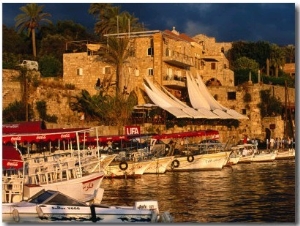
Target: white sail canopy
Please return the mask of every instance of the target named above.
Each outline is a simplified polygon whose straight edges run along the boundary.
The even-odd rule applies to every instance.
[[[153,82],[146,78],[144,79],[146,83],[143,84],[148,95],[152,102],[161,108],[167,111],[173,115],[178,118],[195,118],[218,119],[243,119],[248,118],[232,109],[227,108],[218,103],[210,93],[199,75],[198,75],[196,80],[193,76],[187,75],[187,85],[190,102],[193,107],[190,107],[178,99],[162,86],[158,87],[152,83]]]
[[[150,87],[154,94],[158,96],[164,100],[162,103],[167,103],[172,106],[178,108],[190,116],[190,118],[208,118],[212,119],[219,118],[219,117],[208,110],[204,109],[203,111],[199,111],[186,105],[175,97],[165,89],[163,87],[159,88],[155,85],[148,79],[145,78],[145,80]],[[168,110],[166,107],[168,105],[164,104],[164,105],[161,104],[163,109]],[[146,92],[148,93],[147,90],[146,88]],[[153,98],[152,101],[154,102]],[[149,96],[151,99],[150,95]]]
[[[233,117],[225,112],[221,109],[214,105],[214,101],[213,103],[209,98],[210,92],[209,94],[207,89],[201,89],[197,84],[195,80],[192,76],[187,75],[187,84],[190,101],[192,106],[197,109],[205,109],[209,111],[211,111],[220,118],[223,119],[233,119]]]
[[[144,84],[145,89],[149,97],[153,102],[155,104],[161,108],[167,111],[178,118],[192,118],[192,117],[181,110],[180,108],[176,107],[173,106],[161,97],[156,93],[151,90],[148,86]]]
[[[199,74],[197,74],[197,80],[196,78],[197,85],[200,90],[203,90],[203,93],[205,97],[210,105],[212,110],[219,109],[226,112],[226,114],[231,116],[232,118],[239,119],[247,119],[249,118],[239,113],[232,109],[227,108],[222,105],[217,101],[214,98],[210,93],[207,88]]]

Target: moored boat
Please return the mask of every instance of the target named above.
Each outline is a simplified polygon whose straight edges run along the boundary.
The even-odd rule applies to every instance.
[[[59,191],[47,190],[43,190],[31,197],[26,201],[6,204],[2,204],[2,218],[4,223],[77,223],[86,223],[90,222],[99,223],[155,223],[159,222],[170,223],[173,221],[173,217],[167,212],[160,214],[158,206],[158,202],[154,200],[136,201],[134,206],[109,206],[101,204],[91,204],[79,201]],[[103,188],[102,190],[102,196],[103,194]]]
[[[35,158],[24,161],[21,152],[13,146],[3,145],[3,152],[4,160],[3,158],[2,182],[3,186],[2,193],[2,202],[6,202],[9,203],[27,199],[39,191],[45,189],[50,189],[65,192],[69,192],[71,197],[75,198],[82,201],[97,199],[97,192],[104,177],[104,172],[101,170],[93,173],[87,174],[82,173],[82,170],[76,159],[72,158],[59,159],[51,158],[51,160],[47,158],[47,161],[40,161],[41,159],[45,160],[45,158]],[[16,153],[13,156],[12,153]]]
[[[168,156],[164,157],[160,157],[152,159],[150,164],[146,170],[145,170],[144,174],[162,174],[166,172],[168,167],[174,158],[174,156]]]
[[[207,154],[203,154],[191,155],[176,157],[176,155],[174,159],[169,167],[169,170],[174,171],[179,171],[200,170],[221,170],[224,166],[228,160],[229,156],[232,151],[219,151],[221,152]]]
[[[281,150],[277,152],[277,154],[275,158],[275,160],[293,159],[295,159],[295,149],[291,148],[293,149],[283,150]]]
[[[260,152],[255,154],[252,160],[252,162],[270,162],[274,161],[277,155],[277,151],[272,151],[268,152],[262,151]]]
[[[143,161],[136,161],[138,162],[132,161],[114,161],[104,170],[106,179],[107,178],[139,178],[143,175],[145,171],[149,166],[151,162],[150,160],[145,160]]]
[[[236,155],[237,156],[239,157],[237,164],[247,163],[251,163],[254,156],[257,150],[256,146],[252,144],[240,144],[242,145],[238,145],[231,147],[231,148]]]

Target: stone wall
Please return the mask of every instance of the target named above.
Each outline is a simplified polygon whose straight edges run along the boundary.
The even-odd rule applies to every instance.
[[[171,132],[175,132],[206,129],[215,129],[220,131],[220,139],[226,141],[230,136],[237,140],[242,139],[244,134],[250,137],[256,137],[262,139],[266,137],[267,131],[274,137],[282,137],[284,132],[284,123],[281,117],[273,117],[261,119],[259,109],[256,105],[260,102],[259,91],[263,89],[270,89],[274,91],[274,95],[280,98],[284,104],[285,89],[284,87],[254,83],[237,87],[209,87],[209,91],[223,106],[234,109],[241,113],[245,113],[249,118],[249,120],[241,120],[238,128],[216,125],[207,126],[203,125],[190,125],[183,127],[174,127]],[[108,135],[117,134],[118,128],[111,126],[110,127],[101,125],[98,122],[80,121],[80,112],[73,112],[69,107],[69,103],[70,97],[80,93],[82,89],[69,90],[64,85],[71,82],[69,80],[66,84],[63,79],[43,78],[37,88],[31,87],[30,92],[29,103],[35,106],[37,101],[45,100],[47,104],[47,114],[58,116],[58,123],[47,123],[47,128],[70,128],[96,126],[100,126],[99,135]],[[3,108],[7,107],[8,104],[21,99],[20,82],[16,79],[19,75],[19,71],[9,70],[3,70]],[[150,126],[153,131],[167,132],[164,126],[152,126],[146,125],[141,127],[142,133],[148,133]],[[295,90],[289,87],[288,95],[291,102],[295,102]],[[228,100],[227,95],[228,92],[236,92],[236,100]],[[252,101],[245,104],[243,98],[246,93],[250,93]],[[38,113],[35,108],[35,118],[32,120],[39,120]],[[276,130],[270,129],[270,124],[276,124]],[[76,83],[76,79],[74,81],[78,87],[81,83]],[[90,88],[93,89],[92,84]]]

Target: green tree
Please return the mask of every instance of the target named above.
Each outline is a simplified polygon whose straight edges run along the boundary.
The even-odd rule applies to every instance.
[[[265,69],[266,67],[266,60],[270,55],[270,44],[267,42],[260,41],[255,43],[251,42],[240,41],[236,42],[232,42],[232,48],[228,51],[227,56],[231,64],[241,57],[246,57],[255,61],[259,64],[259,68],[261,69]]]
[[[112,4],[102,3],[92,3],[90,6],[89,13],[95,16],[97,20],[95,27],[95,33],[99,35],[102,39],[105,34],[118,33],[124,33],[137,31],[141,31],[145,29],[141,23],[139,23],[139,19],[132,15],[126,11],[120,12],[121,8],[120,6],[113,6]]]
[[[236,70],[240,70],[245,69],[253,72],[257,72],[259,68],[259,64],[254,60],[246,57],[242,57],[238,58],[234,63],[233,65],[234,67],[235,72]]]
[[[133,111],[134,107],[137,103],[137,98],[133,91],[127,96],[119,93],[118,92],[116,96],[104,95],[100,92],[96,95],[91,96],[88,91],[82,90],[81,94],[76,96],[72,96],[70,102],[70,106],[73,111],[83,112],[87,119],[97,120],[102,123],[109,125],[116,125],[120,128],[125,125],[130,121],[128,121]],[[118,132],[121,133],[121,130]]]
[[[52,15],[48,13],[44,13],[43,10],[44,6],[42,5],[40,6],[35,3],[31,3],[24,6],[23,5],[20,9],[23,13],[16,16],[15,19],[16,23],[15,26],[18,30],[19,34],[20,33],[27,28],[28,34],[29,37],[31,35],[32,39],[32,43],[33,55],[35,59],[37,55],[36,46],[36,29],[40,27],[42,23],[53,23],[48,19],[45,17],[50,17]]]
[[[284,46],[284,50],[286,58],[286,62],[289,63],[295,63],[295,46],[293,45],[289,45],[285,47]]]
[[[274,97],[276,96],[271,95],[271,91],[269,90],[261,90],[260,93],[260,97],[261,101],[258,105],[259,109],[260,107],[261,115],[262,117],[275,116],[281,115],[282,111],[282,104],[279,98]]]
[[[42,76],[45,77],[56,77],[61,76],[62,78],[62,69],[63,67],[61,62],[55,57],[51,55],[45,55],[39,59],[39,70]]]
[[[125,37],[124,38],[110,37],[109,37],[107,41],[107,45],[105,45],[100,49],[100,53],[99,55],[104,58],[106,62],[116,67],[116,92],[118,93],[123,91],[125,82],[123,74],[123,65],[126,61],[130,55],[130,52],[128,51],[129,39]]]
[[[40,57],[42,57],[46,55],[50,55],[55,57],[56,59],[60,61],[61,65],[63,62],[63,54],[65,51],[66,46],[66,42],[69,40],[63,36],[59,34],[55,34],[53,35],[48,35],[44,38],[42,39],[41,46],[39,54]]]
[[[280,68],[284,66],[285,62],[285,54],[284,50],[277,45],[276,44],[272,44],[271,46],[270,61],[270,66],[274,68],[275,72],[275,76],[277,79],[278,75],[278,72]]]
[[[2,113],[3,121],[4,123],[15,122],[26,121],[26,116],[24,113],[26,110],[26,105],[21,101],[16,101],[14,102],[9,104],[8,107],[4,108]],[[31,111],[30,110],[30,114],[31,118],[33,116],[33,112]]]

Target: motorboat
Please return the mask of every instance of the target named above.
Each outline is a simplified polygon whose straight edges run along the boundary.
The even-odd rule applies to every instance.
[[[90,222],[99,223],[154,223],[161,222],[168,223],[173,222],[173,218],[168,211],[160,214],[157,201],[149,200],[135,202],[134,206],[111,206],[94,203],[93,204],[82,202],[69,196],[62,192],[51,190],[42,190],[27,200],[19,202],[2,204],[2,219],[4,223],[86,223]],[[102,196],[104,190],[102,188]]]

